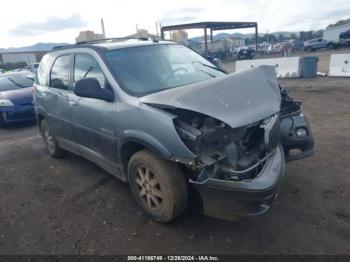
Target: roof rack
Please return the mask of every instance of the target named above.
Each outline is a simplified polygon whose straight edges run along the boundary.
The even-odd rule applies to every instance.
[[[152,41],[157,42],[157,40],[145,37],[122,37],[118,38],[107,38],[92,40],[77,42],[76,44],[62,45],[53,47],[53,51],[54,49],[65,48],[76,47],[80,45],[91,44],[101,43],[114,42],[129,40],[150,41],[148,40]]]
[[[82,44],[102,43],[107,42],[114,42],[126,40],[134,40],[147,41],[151,39],[144,37],[122,37],[120,38],[106,38],[102,39],[92,40],[77,42],[77,45]]]

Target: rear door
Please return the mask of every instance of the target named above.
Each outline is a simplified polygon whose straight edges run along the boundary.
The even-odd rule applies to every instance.
[[[117,106],[116,102],[109,102],[102,100],[91,98],[79,97],[73,94],[72,100],[72,104],[74,104],[72,113],[73,121],[73,129],[75,141],[78,143],[80,153],[85,157],[105,167],[115,164],[116,140],[115,136],[116,122],[116,110]],[[94,57],[88,53],[76,53],[74,59],[74,63],[72,75],[73,79],[73,87],[78,80],[89,77],[95,78],[99,81],[101,88],[109,88],[113,91],[108,82],[100,66]]]
[[[47,118],[50,127],[53,131],[59,143],[62,147],[74,152],[77,149],[73,141],[72,122],[72,113],[71,115],[72,106],[70,103],[70,97],[73,93],[70,89],[71,81],[70,72],[70,68],[73,56],[69,54],[58,56],[54,61],[50,71],[47,91],[43,95],[45,96],[43,100],[44,101],[45,111],[47,114]]]

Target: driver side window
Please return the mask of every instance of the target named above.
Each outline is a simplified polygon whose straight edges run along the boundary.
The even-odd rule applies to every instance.
[[[81,79],[86,78],[96,78],[100,84],[101,88],[105,88],[109,86],[106,79],[99,65],[93,57],[87,54],[77,54],[75,56],[74,71],[73,86],[75,86],[75,83]]]

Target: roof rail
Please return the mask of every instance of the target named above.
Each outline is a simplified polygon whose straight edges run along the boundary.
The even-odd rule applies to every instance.
[[[145,37],[122,37],[118,38],[106,38],[102,39],[92,40],[77,42],[77,45],[84,44],[102,43],[107,42],[114,42],[126,40],[135,40],[146,41],[150,40],[149,38]]]
[[[77,45],[75,44],[69,44],[65,45],[61,45],[55,46],[52,48],[52,50],[62,48],[69,47],[73,47]]]
[[[105,43],[109,42],[113,42],[129,40],[133,40],[146,41],[151,40],[149,41],[158,42],[154,39],[156,38],[151,39],[146,37],[122,37],[118,38],[108,38],[92,40],[78,42],[75,44],[71,44],[56,46],[51,49],[53,50],[63,48],[78,47],[76,46],[87,44]]]

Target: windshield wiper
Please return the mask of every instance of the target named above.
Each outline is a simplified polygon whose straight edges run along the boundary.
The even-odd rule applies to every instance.
[[[192,64],[198,63],[199,64],[206,67],[219,71],[223,73],[227,74],[225,71],[215,66],[213,66],[203,63],[199,61],[192,61]]]
[[[8,77],[6,78],[15,85],[21,88],[25,88],[26,86],[19,83]]]
[[[198,70],[214,78],[216,78],[216,76],[202,69],[197,68],[197,70]]]
[[[35,78],[33,77],[27,76],[29,75],[25,75],[22,77],[29,79],[33,81],[35,81]]]

